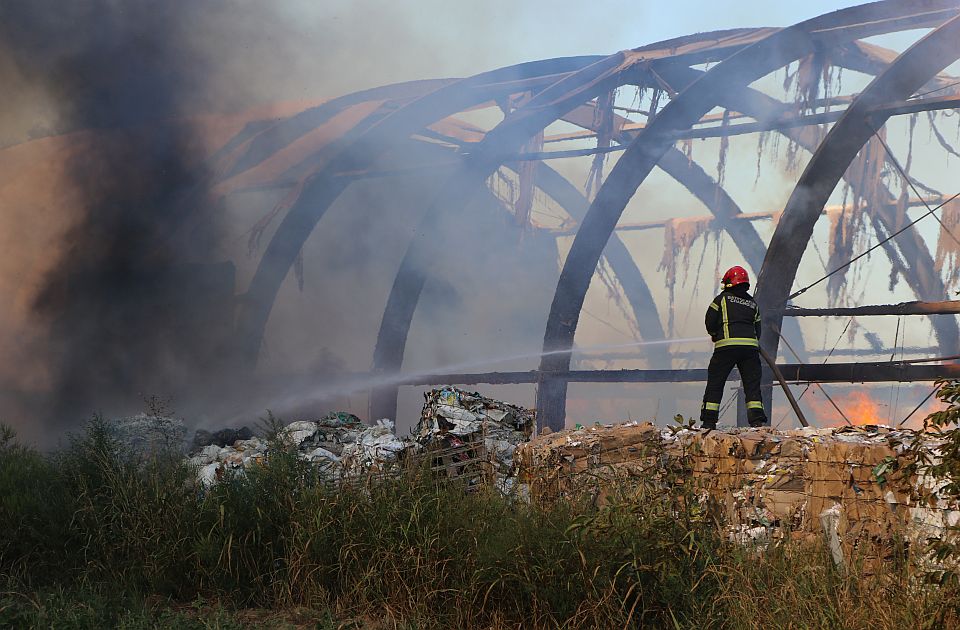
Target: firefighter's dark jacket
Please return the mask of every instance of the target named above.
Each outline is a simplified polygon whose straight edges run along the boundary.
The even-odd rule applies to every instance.
[[[705,314],[705,327],[715,344],[715,348],[734,346],[759,346],[760,328],[760,314],[756,302],[748,292],[749,284],[741,284],[725,290],[712,301]]]

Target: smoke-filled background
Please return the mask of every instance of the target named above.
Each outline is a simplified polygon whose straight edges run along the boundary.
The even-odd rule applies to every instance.
[[[369,370],[381,314],[396,269],[444,175],[431,172],[352,185],[331,208],[309,240],[273,306],[255,374],[247,373],[233,329],[237,307],[279,218],[269,216],[291,194],[252,180],[225,193],[215,185],[225,175],[224,145],[246,133],[349,92],[406,80],[458,77],[524,61],[571,55],[604,54],[698,31],[750,26],[785,25],[856,2],[754,3],[677,2],[659,5],[613,0],[601,2],[487,2],[481,3],[357,1],[148,0],[3,0],[0,11],[0,188],[0,417],[29,438],[48,445],[95,413],[114,415],[139,411],[148,397],[158,396],[194,424],[251,423],[268,408],[289,414],[321,413],[336,405],[365,415],[366,393],[325,387],[325,381]],[[570,241],[517,230],[494,186],[461,214],[435,227],[443,246],[414,319],[404,367],[409,371],[534,368],[556,276]],[[651,283],[674,337],[698,336],[703,304],[712,296],[715,268],[740,262],[732,249],[706,237],[680,280],[653,281],[663,248],[645,233],[627,240]],[[571,387],[570,421],[693,414],[699,387],[605,388]],[[754,138],[749,146],[731,142],[725,181],[747,211],[781,208],[796,175],[770,169],[760,178]],[[615,283],[594,282],[577,342],[582,346],[622,345],[637,339]],[[701,205],[670,182],[654,176],[643,188],[645,204],[659,218],[704,214]],[[384,167],[445,157],[429,147],[397,147],[388,152]],[[418,406],[419,389],[402,390],[399,425],[409,427]],[[881,280],[866,303],[913,298]],[[844,322],[809,330],[816,344],[830,347]],[[496,387],[495,395],[531,404],[532,387]],[[558,167],[575,182],[589,179],[590,160]],[[902,50],[919,35],[905,32],[880,43]],[[948,171],[931,156],[932,179],[946,180]],[[928,325],[905,345],[923,345],[931,339]],[[274,177],[287,171],[290,164],[265,165]],[[888,348],[900,333],[880,327]],[[621,365],[604,358],[584,367]]]

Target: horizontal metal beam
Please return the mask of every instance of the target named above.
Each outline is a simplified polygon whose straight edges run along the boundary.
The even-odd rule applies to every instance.
[[[685,369],[649,370],[645,369],[627,370],[573,370],[565,372],[542,372],[537,370],[513,372],[496,372],[465,374],[412,375],[409,379],[398,378],[399,384],[411,386],[446,385],[505,384],[534,384],[546,381],[561,381],[583,383],[667,383],[704,382],[707,378],[707,370],[703,368]],[[895,362],[857,362],[853,363],[819,364],[777,364],[786,380],[793,382],[845,382],[849,383],[933,381],[942,378],[960,378],[960,364],[923,365]]]
[[[814,316],[818,317],[831,316],[859,316],[882,315],[924,315],[947,314],[960,314],[960,300],[950,301],[914,301],[895,304],[836,308],[787,308],[782,315],[793,317],[801,317]]]
[[[778,366],[786,379],[790,381],[855,383],[878,382],[900,382],[933,381],[943,378],[960,378],[960,364],[954,363],[934,365],[924,365],[886,362],[882,363],[853,362],[849,363],[803,365],[805,364],[786,364]]]
[[[675,133],[675,140],[718,138],[834,122],[844,114],[845,109],[806,115],[795,115],[769,121],[700,127]],[[960,96],[949,95],[941,97],[892,102],[869,110],[871,114],[888,116],[946,109],[960,109]],[[334,177],[352,179],[391,177],[416,174],[420,172],[450,169],[460,164],[458,160],[452,159],[439,162],[416,164],[384,169],[374,168],[334,173]],[[615,145],[611,147],[519,153],[504,157],[506,162],[533,161],[581,157],[625,151],[626,145]],[[258,192],[274,189],[288,189],[297,186],[299,182],[278,181],[235,189],[233,193]],[[588,139],[596,137],[595,132],[585,131],[545,139],[545,143],[577,139]],[[642,123],[624,125],[620,131],[642,131],[646,126]],[[468,152],[471,142],[461,146]]]
[[[905,355],[912,356],[918,354],[929,356],[933,353],[939,352],[939,347],[930,346],[926,347],[907,346],[903,348],[888,348],[884,349],[864,348],[844,348],[812,350],[806,350],[811,357],[825,357],[878,356],[889,355],[895,351],[900,354],[901,349]],[[621,352],[591,353],[587,351],[581,352],[574,349],[573,360],[581,362],[602,361],[629,361],[644,360],[649,357],[643,353],[635,351]],[[709,349],[701,351],[686,351],[672,352],[670,356],[672,360],[701,361],[709,358],[712,353]]]
[[[845,108],[803,115],[791,115],[771,120],[731,124],[714,124],[696,127],[673,134],[676,140],[704,139],[736,136],[761,132],[832,123],[837,121],[846,112]],[[947,96],[891,102],[870,109],[868,114],[887,116],[910,114],[918,112],[960,108],[960,97],[953,94]],[[621,145],[602,149],[587,149],[520,154],[516,159],[551,159],[609,153],[624,149]],[[546,144],[563,141],[589,139],[597,135],[593,132],[578,132],[545,138]],[[642,122],[623,126],[623,131],[642,131],[645,126]],[[714,122],[714,117],[704,117],[699,123]],[[842,102],[849,101],[854,95],[842,97]]]
[[[619,232],[624,231],[643,231],[663,228],[672,220],[710,220],[710,229],[719,229],[723,227],[724,222],[711,215],[701,215],[690,217],[677,217],[673,219],[665,219],[653,221],[618,224],[615,229]],[[746,213],[742,213],[726,220],[727,221],[758,221],[775,219],[782,214],[782,210],[775,210]],[[945,198],[941,195],[934,195],[921,198],[910,198],[907,203],[907,207],[915,207],[926,206],[941,203]],[[576,234],[577,224],[561,228],[546,228],[552,233],[558,236],[571,235]],[[824,207],[823,214],[827,215],[834,212],[844,212],[853,208],[852,204],[838,204]],[[893,208],[897,204],[890,204]]]

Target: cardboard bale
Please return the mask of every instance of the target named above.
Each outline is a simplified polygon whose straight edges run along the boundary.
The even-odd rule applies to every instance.
[[[715,504],[732,540],[771,540],[788,536],[805,540],[825,539],[835,559],[846,561],[855,555],[868,561],[888,558],[898,536],[918,542],[946,532],[950,524],[960,523],[960,508],[943,500],[918,502],[918,497],[936,489],[939,482],[917,474],[905,475],[911,461],[908,446],[919,438],[924,449],[936,453],[936,439],[910,431],[878,426],[811,428],[782,432],[765,429],[737,429],[707,432],[681,427],[658,427],[648,423],[631,423],[614,426],[600,426],[552,433],[521,446],[517,452],[519,481],[528,485],[532,499],[546,501],[586,493],[600,501],[606,496],[602,485],[634,476],[690,484]]]

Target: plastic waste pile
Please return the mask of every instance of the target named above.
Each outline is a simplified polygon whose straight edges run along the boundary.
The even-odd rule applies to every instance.
[[[530,439],[534,425],[534,413],[520,407],[483,396],[475,392],[467,392],[454,387],[448,387],[424,392],[425,401],[420,420],[413,433],[418,443],[431,451],[453,451],[451,466],[459,461],[476,460],[481,449],[469,449],[470,445],[481,447],[485,454],[481,455],[491,467],[496,484],[501,490],[509,491],[515,479],[513,458],[517,447]]]
[[[945,482],[910,472],[916,446],[935,462],[938,443],[933,435],[875,425],[834,428],[809,428],[791,431],[754,430],[702,431],[633,422],[629,424],[563,431],[542,436],[520,448],[517,454],[520,479],[535,500],[548,500],[585,492],[602,500],[611,483],[628,483],[640,476],[647,480],[669,480],[668,471],[691,482],[704,499],[712,499],[731,539],[744,543],[764,544],[787,536],[809,540],[825,539],[838,565],[850,559],[855,549],[864,560],[882,561],[900,535],[916,542],[941,537],[960,522],[960,508],[935,493]]]
[[[513,456],[518,445],[528,441],[534,426],[533,413],[519,407],[454,388],[444,388],[427,392],[421,418],[411,437],[396,436],[393,421],[384,419],[368,427],[357,417],[344,411],[331,413],[318,420],[297,420],[283,427],[276,437],[285,447],[295,449],[300,458],[313,464],[327,480],[336,483],[363,478],[372,473],[379,473],[408,456],[428,451],[428,456],[442,464],[433,470],[440,470],[450,477],[491,477],[502,490],[510,491],[515,479]],[[198,468],[198,480],[208,487],[218,482],[230,471],[242,471],[263,462],[268,453],[270,443],[245,427],[238,429],[224,429],[216,432],[196,431],[188,460]]]
[[[333,412],[318,420],[299,420],[286,425],[277,433],[277,439],[288,448],[296,449],[300,458],[317,466],[322,475],[333,481],[395,461],[412,445],[397,438],[393,433],[393,422],[384,419],[371,427],[365,426],[359,418],[346,412]],[[237,430],[225,429],[213,434],[199,430],[189,462],[198,467],[198,480],[207,487],[223,478],[228,470],[244,470],[263,461],[268,454],[269,444],[267,440],[253,435],[247,428]],[[230,443],[222,443],[224,438],[236,438]]]
[[[381,419],[375,425],[364,430],[358,435],[355,441],[344,446],[341,455],[344,471],[349,474],[366,472],[397,461],[401,458],[402,454],[413,446],[409,440],[401,440],[394,433],[394,423],[386,419]]]

